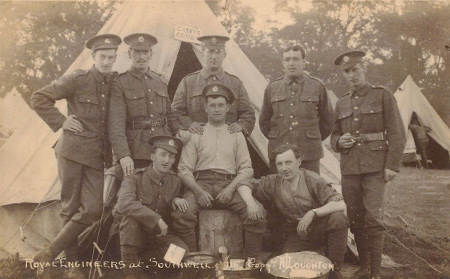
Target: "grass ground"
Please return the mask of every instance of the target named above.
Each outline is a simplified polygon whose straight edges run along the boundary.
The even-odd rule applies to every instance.
[[[383,279],[450,279],[450,170],[424,170],[413,168],[402,168],[401,172],[394,182],[388,183],[386,193],[386,216],[387,232],[385,244],[385,253],[396,262],[406,266],[401,268],[383,268]],[[36,278],[33,270],[25,269],[23,263],[9,259],[1,261],[0,272],[0,279]],[[163,273],[159,272],[152,275],[151,278],[193,278],[198,279],[212,277],[214,273],[212,269],[210,272],[192,272],[185,271],[184,275]],[[113,279],[122,278],[122,273],[109,269],[104,269],[104,278]],[[344,275],[349,275],[357,268],[356,264],[349,260],[344,267]],[[53,271],[54,278],[63,278],[62,268]]]

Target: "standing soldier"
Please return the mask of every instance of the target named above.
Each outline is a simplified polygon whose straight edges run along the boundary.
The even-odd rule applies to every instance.
[[[131,69],[119,75],[113,84],[108,122],[108,128],[109,136],[114,154],[116,160],[120,162],[124,175],[129,175],[133,174],[135,168],[147,167],[150,163],[151,146],[147,142],[152,136],[161,135],[171,135],[170,131],[167,125],[167,118],[170,112],[170,102],[167,87],[161,80],[159,76],[150,70],[149,65],[152,55],[152,46],[157,43],[157,39],[149,34],[141,33],[135,33],[125,37],[124,41],[129,47],[128,55],[131,60]]]
[[[377,86],[373,86],[366,82],[365,75],[366,70],[363,59],[365,52],[361,51],[351,51],[339,55],[334,62],[343,72],[343,76],[349,83],[352,90],[337,101],[335,123],[331,137],[331,144],[334,150],[341,153],[342,192],[347,206],[347,213],[350,220],[350,228],[354,235],[359,255],[361,268],[354,274],[359,278],[381,278],[380,273],[385,231],[384,220],[385,187],[386,183],[394,179],[399,169],[406,140],[405,133],[400,114],[394,97],[388,88]]]
[[[230,88],[233,92],[235,100],[226,116],[226,121],[229,125],[229,129],[230,133],[242,132],[245,136],[249,136],[254,128],[255,120],[255,114],[250,102],[248,95],[241,80],[237,77],[226,72],[222,69],[222,64],[226,56],[225,43],[230,38],[223,36],[215,35],[198,37],[202,44],[202,49],[203,69],[188,75],[183,78],[176,91],[172,105],[173,112],[179,114],[179,120],[169,123],[171,129],[176,135],[181,129],[185,129],[192,133],[199,134],[203,134],[203,127],[200,125],[208,122],[208,118],[204,108],[205,102],[202,96],[202,90],[206,85],[214,83],[220,83]]]
[[[271,173],[278,173],[275,164],[275,158],[272,152],[279,146],[283,144],[292,144],[297,145],[300,151],[302,163],[301,167],[320,174],[320,159],[323,155],[322,141],[331,134],[333,113],[331,103],[329,102],[326,88],[322,81],[304,73],[305,57],[306,52],[302,46],[296,45],[285,48],[282,62],[285,72],[285,76],[269,83],[265,91],[259,122],[262,133],[269,139],[268,148]]]
[[[116,51],[122,40],[118,36],[110,34],[104,34],[93,37],[86,42],[86,47],[92,50],[92,57],[95,64],[88,70],[78,70],[43,88],[34,93],[31,98],[31,106],[38,114],[55,132],[62,128],[63,134],[54,147],[58,164],[58,172],[61,183],[61,194],[63,227],[56,237],[50,244],[48,248],[38,252],[33,259],[38,262],[50,262],[64,250],[67,260],[71,262],[78,260],[78,235],[101,216],[103,190],[104,168],[109,166],[111,162],[111,152],[106,133],[106,124],[107,112],[111,83],[117,74],[110,71],[116,59]],[[66,99],[68,106],[68,117],[64,116],[55,106],[55,100]],[[67,278],[86,278],[80,269],[74,267],[65,271]],[[38,278],[51,278],[48,268],[40,268],[38,272]]]

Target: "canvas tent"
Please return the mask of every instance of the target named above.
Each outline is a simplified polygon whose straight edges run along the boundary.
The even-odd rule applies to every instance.
[[[430,139],[429,152],[429,157],[437,167],[445,168],[449,166],[450,142],[450,130],[427,100],[411,76],[408,75],[406,79],[394,94],[398,105],[407,136],[407,140],[404,152],[404,162],[411,158],[415,159],[416,147],[411,131],[407,129],[412,117],[414,111],[416,113],[422,125],[430,127],[432,129],[428,134]]]
[[[57,177],[56,159],[51,147],[59,137],[59,133],[54,133],[34,112],[24,124],[0,150],[0,173],[2,177],[0,184],[0,224],[2,231],[0,238],[0,248],[3,253],[19,252],[24,257],[29,257],[45,243],[52,239],[59,228],[58,212],[60,184]],[[148,2],[125,2],[98,33],[113,33],[122,37],[135,32],[146,32],[155,36],[159,42],[154,48],[154,54],[150,66],[152,70],[161,75],[163,81],[173,88],[183,76],[192,71],[192,67],[187,67],[186,61],[198,63],[200,48],[192,34],[196,36],[203,34],[228,34],[204,1],[150,1]],[[222,67],[228,72],[236,75],[243,81],[258,117],[263,98],[264,89],[268,83],[233,40],[227,42],[227,57]],[[340,183],[340,172],[339,163],[325,147],[325,158],[321,160],[322,174],[327,180],[337,185]],[[267,164],[267,141],[257,124],[249,140],[258,156]],[[119,72],[127,70],[130,64],[127,53],[127,47],[123,43],[118,50],[118,57],[113,69]],[[79,68],[86,69],[92,64],[89,50],[84,50],[65,73],[69,73]],[[61,111],[66,112],[65,102],[58,102],[57,106]],[[28,238],[21,242],[21,236]]]
[[[0,126],[7,129],[13,131],[20,127],[24,123],[28,117],[32,112],[31,108],[27,104],[18,91],[14,87],[2,100],[0,107]]]

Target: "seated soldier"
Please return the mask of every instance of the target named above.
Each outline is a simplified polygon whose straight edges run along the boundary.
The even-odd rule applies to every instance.
[[[343,278],[339,271],[343,263],[347,242],[347,232],[349,225],[348,219],[344,213],[346,206],[341,195],[316,173],[303,169],[299,169],[301,162],[299,151],[295,145],[281,145],[274,151],[275,161],[278,173],[263,177],[259,180],[254,179],[239,183],[238,191],[247,205],[250,219],[256,219],[260,216],[259,207],[252,195],[252,190],[255,197],[260,200],[272,200],[286,219],[285,232],[285,242],[281,253],[303,251],[318,248],[319,244],[327,243],[328,255],[334,266],[334,270],[329,278]]]
[[[156,260],[161,260],[171,243],[185,249],[189,249],[179,238],[169,233],[168,225],[172,209],[187,210],[187,201],[177,196],[180,192],[181,182],[177,175],[171,169],[176,155],[182,148],[182,140],[169,136],[155,136],[148,141],[153,146],[150,158],[152,162],[149,167],[136,169],[134,175],[124,176],[115,208],[116,218],[122,218],[120,222],[120,247],[122,260],[125,265],[124,272],[127,279],[136,278],[137,270],[132,264],[138,264],[140,252],[146,252],[141,248],[155,249]]]
[[[186,211],[178,210],[173,211],[174,223],[174,228],[183,241],[188,245],[190,251],[197,251],[197,243],[195,229],[197,222],[197,214],[200,209],[228,209],[237,213],[242,217],[245,233],[245,253],[248,258],[253,258],[257,257],[261,249],[262,238],[266,228],[266,221],[263,217],[258,220],[249,220],[246,205],[235,189],[239,181],[252,178],[253,172],[249,152],[243,133],[230,133],[225,122],[226,116],[230,106],[234,99],[233,93],[227,86],[219,84],[211,84],[204,87],[202,93],[205,100],[205,110],[208,116],[208,121],[203,127],[203,134],[192,134],[190,139],[183,148],[178,166],[180,178],[187,189],[184,197],[189,204]],[[258,204],[260,212],[264,211],[262,205]]]

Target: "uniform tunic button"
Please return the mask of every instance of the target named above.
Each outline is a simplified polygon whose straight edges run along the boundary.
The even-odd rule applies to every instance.
[[[136,99],[136,96],[132,97],[135,99]]]
[[[145,76],[145,79],[147,79],[147,76]]]
[[[291,114],[290,118],[292,119],[293,117]]]
[[[150,117],[153,117],[155,115],[151,114]]]
[[[106,83],[102,82],[102,86],[103,85]]]
[[[138,200],[142,202],[142,199]]]
[[[280,114],[280,116],[283,116],[283,114]]]
[[[103,107],[102,110],[105,110],[105,107]]]
[[[294,103],[289,104],[292,106],[294,106]]]
[[[90,102],[90,100],[87,100],[87,102]]]
[[[361,133],[358,131],[354,132],[357,133]]]
[[[356,106],[353,108],[356,110],[359,108]]]
[[[101,95],[104,99],[105,95],[104,94]]]
[[[149,92],[151,92],[151,89],[148,89]]]
[[[292,92],[292,95],[295,95],[295,92]]]
[[[375,111],[371,110],[370,113],[373,113]]]
[[[294,128],[290,127],[289,126],[289,130],[292,130]]]
[[[151,131],[154,131],[154,128],[151,128]]]
[[[150,104],[152,105],[153,103],[151,100]]]
[[[355,99],[359,99],[359,96],[355,96]]]
[[[359,146],[361,146],[361,143],[356,144]]]
[[[359,119],[358,118],[354,118],[354,121],[358,121]]]

